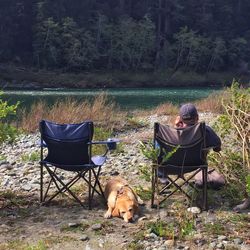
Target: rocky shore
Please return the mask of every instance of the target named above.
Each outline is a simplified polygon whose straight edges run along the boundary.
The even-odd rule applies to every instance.
[[[39,206],[39,179],[40,175],[39,160],[39,134],[23,135],[13,144],[4,144],[0,146],[0,233],[0,249],[26,249],[27,245],[37,246],[44,243],[47,248],[31,248],[35,249],[138,249],[155,250],[178,249],[239,249],[243,250],[250,249],[250,214],[248,210],[242,215],[233,213],[229,202],[223,198],[220,193],[213,191],[210,198],[210,206],[208,211],[201,212],[198,208],[189,209],[194,219],[195,230],[189,236],[182,239],[173,237],[171,239],[159,236],[147,225],[161,220],[168,223],[174,223],[180,216],[177,209],[170,205],[159,210],[150,208],[150,203],[147,199],[141,207],[140,217],[133,223],[126,223],[117,217],[109,220],[103,218],[106,207],[97,196],[92,210],[88,210],[86,200],[86,210],[73,202],[61,200],[54,202],[47,206]],[[146,190],[150,187],[150,183],[143,179],[138,166],[149,166],[150,164],[140,152],[138,141],[152,137],[152,128],[154,121],[159,120],[166,122],[169,118],[153,116],[147,119],[148,127],[140,129],[128,131],[117,135],[123,142],[120,152],[109,154],[109,158],[102,170],[101,182],[105,183],[110,177],[119,175],[128,180],[133,188],[142,187]],[[210,120],[212,114],[201,114],[202,120]],[[185,203],[185,211],[189,207],[182,199],[177,196],[181,204]],[[67,173],[62,173],[61,179],[67,178]],[[84,192],[85,187],[81,187]]]

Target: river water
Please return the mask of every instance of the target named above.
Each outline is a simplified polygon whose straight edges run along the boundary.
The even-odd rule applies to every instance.
[[[213,92],[218,91],[220,89],[212,88],[114,88],[110,89],[55,89],[33,90],[4,90],[3,99],[8,101],[10,105],[17,101],[21,102],[20,107],[29,107],[35,102],[41,100],[45,101],[49,104],[52,104],[56,101],[60,101],[64,100],[69,97],[70,97],[79,101],[84,101],[84,100],[93,98],[97,95],[103,92],[106,92],[108,96],[118,104],[120,108],[124,110],[147,109],[155,107],[160,104],[166,102],[170,102],[174,104],[180,104],[185,102],[189,102],[204,98]]]

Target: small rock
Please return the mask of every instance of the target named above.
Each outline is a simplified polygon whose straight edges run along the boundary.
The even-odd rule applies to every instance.
[[[0,166],[5,165],[7,165],[9,162],[5,160],[0,160]]]
[[[74,228],[72,227],[78,227],[79,225],[79,223],[68,223],[68,227]]]
[[[89,240],[89,237],[86,235],[82,235],[80,238],[81,241],[85,241]]]
[[[31,185],[27,184],[23,185],[22,189],[26,191],[30,191],[32,189]]]
[[[97,224],[95,224],[91,226],[91,229],[95,231],[101,230],[102,229],[102,225],[99,223]]]
[[[214,249],[216,246],[216,242],[211,242],[209,245],[211,249]]]
[[[104,247],[104,242],[105,244],[104,240],[100,239],[99,242],[99,247],[102,248]]]
[[[169,247],[174,245],[174,241],[172,240],[167,240],[163,243],[167,246],[169,246]]]
[[[243,240],[239,238],[237,238],[233,240],[234,243],[239,245],[243,243]]]
[[[201,213],[201,209],[197,207],[189,207],[187,210],[187,211],[192,213],[195,214],[200,214]]]
[[[216,246],[217,249],[224,249],[225,247],[223,243],[218,243]]]
[[[221,236],[218,236],[218,240],[220,241],[227,240],[227,236],[223,235],[219,235]]]
[[[143,216],[139,218],[138,221],[139,222],[140,221],[147,220],[147,217],[145,216]]]
[[[87,244],[85,248],[85,250],[92,250],[92,248]]]
[[[146,236],[149,238],[157,238],[158,237],[155,233],[151,233]]]
[[[113,171],[109,174],[112,176],[118,176],[119,174],[119,172],[117,171]]]
[[[184,249],[184,246],[180,245],[175,248],[177,249]]]
[[[167,250],[166,246],[161,246],[157,249],[160,250]]]
[[[206,240],[204,239],[197,239],[196,241],[195,239],[195,244],[199,246],[203,246],[206,242]]]

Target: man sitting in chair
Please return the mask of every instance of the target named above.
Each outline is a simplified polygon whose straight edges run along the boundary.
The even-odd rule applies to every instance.
[[[196,124],[199,120],[199,116],[196,108],[193,104],[189,103],[185,104],[184,104],[180,107],[179,114],[175,121],[175,127],[178,128],[185,128]],[[212,148],[215,152],[219,152],[221,149],[221,141],[217,134],[214,132],[212,128],[206,125],[206,139],[205,137],[206,143],[206,148],[208,149]],[[159,170],[159,176],[160,182],[165,183],[167,182],[167,180],[161,172]]]
[[[175,122],[175,126],[178,128],[183,128],[194,125],[195,124],[199,121],[199,116],[196,108],[193,104],[189,103],[182,105],[179,111],[179,115],[176,119]],[[206,147],[209,148],[214,148],[212,149],[216,152],[219,152],[221,149],[221,141],[217,134],[212,130],[212,128],[206,125]]]

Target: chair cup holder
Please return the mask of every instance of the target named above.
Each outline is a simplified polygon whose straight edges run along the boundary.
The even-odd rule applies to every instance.
[[[117,146],[117,139],[115,139],[109,138],[107,141],[107,146],[109,150],[115,150]]]
[[[107,145],[110,151],[111,150],[115,150],[116,148],[116,142],[108,142]]]

